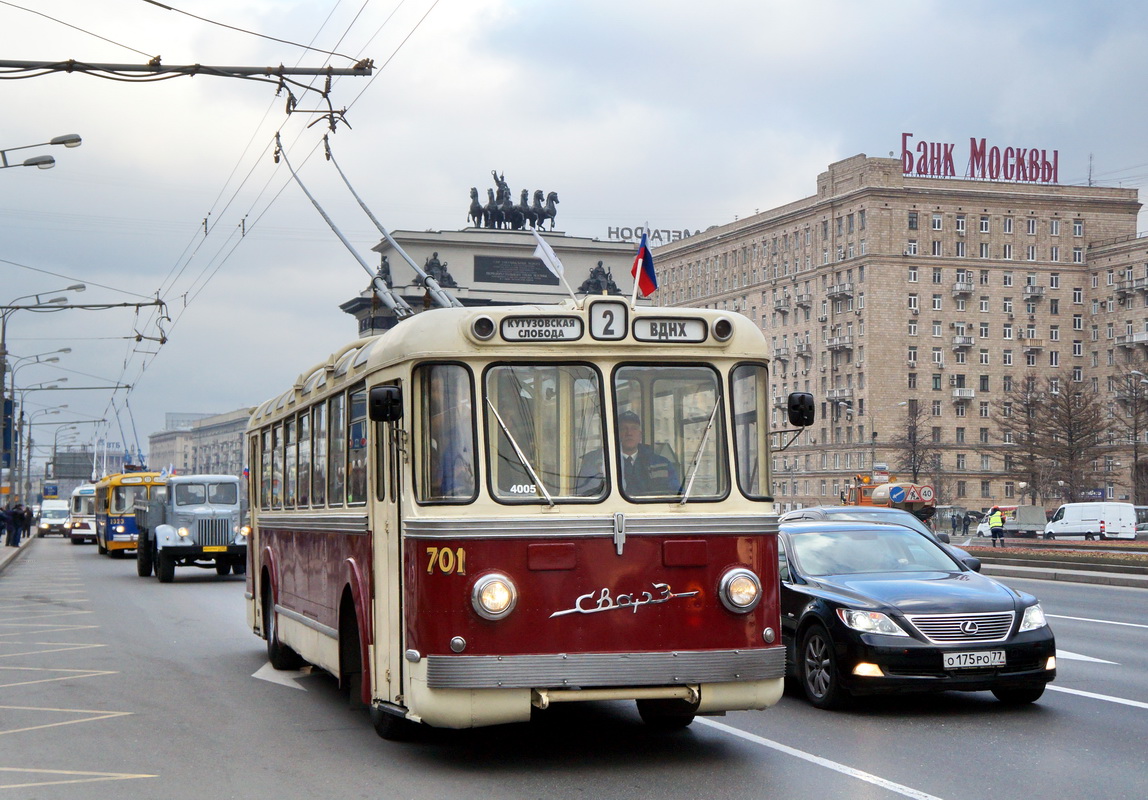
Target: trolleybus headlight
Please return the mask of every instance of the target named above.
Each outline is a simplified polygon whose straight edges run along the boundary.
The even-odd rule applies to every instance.
[[[474,319],[472,323],[472,333],[476,339],[483,341],[491,339],[494,335],[496,328],[494,321],[489,317],[485,316],[481,316]]]
[[[189,534],[189,529],[185,527],[181,527],[176,531],[180,537],[187,537]]]
[[[114,528],[114,532],[117,533],[124,533],[126,528],[122,525],[116,525]]]
[[[512,581],[503,574],[493,573],[481,577],[476,583],[472,591],[472,605],[475,611],[483,618],[493,620],[504,618],[514,609],[517,601],[517,591]]]
[[[733,333],[733,326],[730,320],[725,318],[721,318],[714,323],[713,328],[713,337],[719,341],[726,341],[730,339]]]
[[[751,611],[760,601],[762,587],[759,579],[753,572],[745,568],[735,568],[727,571],[723,576],[719,585],[719,596],[724,606],[729,610],[736,613],[745,613]]]

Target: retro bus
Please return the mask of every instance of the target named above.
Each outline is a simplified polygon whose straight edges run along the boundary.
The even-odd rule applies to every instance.
[[[137,546],[138,532],[135,519],[135,504],[146,505],[149,499],[165,491],[163,475],[157,472],[133,472],[113,474],[100,479],[95,486],[96,540],[98,553],[120,557],[126,551],[134,551]]]
[[[73,490],[70,499],[70,511],[67,528],[72,544],[78,545],[88,541],[96,542],[95,515],[95,484],[82,484]]]
[[[753,322],[740,314],[696,309],[632,308],[620,298],[600,297],[580,305],[453,308],[425,311],[376,337],[357,340],[299,376],[291,388],[257,407],[248,428],[252,521],[246,591],[247,622],[265,641],[271,666],[287,670],[308,662],[334,674],[356,703],[367,705],[379,736],[401,739],[415,722],[456,729],[522,721],[553,703],[632,699],[649,725],[679,729],[699,715],[772,706],[782,694],[785,658],[780,634],[777,523],[769,469],[771,424],[810,425],[814,399],[805,393],[772,398],[764,338]]]

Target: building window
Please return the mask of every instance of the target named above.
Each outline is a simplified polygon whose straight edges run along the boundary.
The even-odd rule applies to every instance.
[[[1073,224],[1073,237],[1082,237],[1084,234],[1084,223],[1083,219],[1074,219]]]
[[[914,211],[910,211],[908,214],[908,230],[918,230],[918,212]]]
[[[919,310],[919,302],[917,294],[910,294],[908,297],[908,306],[910,310]]]
[[[1013,286],[1013,274],[1010,272],[1004,272],[1002,275],[1002,286],[1009,287]]]
[[[1083,304],[1083,288],[1079,287],[1075,287],[1072,291],[1073,301],[1074,304]]]
[[[916,239],[908,240],[906,254],[912,256],[918,255],[918,243]]]
[[[932,309],[938,311],[943,310],[942,299],[944,295],[937,294],[932,295]]]
[[[942,246],[942,242],[935,240],[931,242],[931,251],[933,256],[938,256],[938,257],[943,255]]]
[[[1050,247],[1050,256],[1049,260],[1053,262],[1060,262],[1060,247],[1055,245]]]
[[[1004,244],[1002,251],[1002,260],[1013,260],[1013,251],[1012,244]]]
[[[964,240],[958,240],[955,244],[955,256],[961,258],[966,257],[966,244]]]
[[[1084,263],[1083,252],[1083,247],[1073,247],[1072,263]]]
[[[955,219],[955,228],[958,233],[964,233],[966,230],[966,216],[963,214],[958,214]]]
[[[907,373],[907,381],[908,385],[907,388],[913,390],[917,389],[917,373]]]
[[[990,233],[990,217],[986,215],[981,215],[979,221],[980,233]]]
[[[918,282],[918,271],[915,266],[911,266],[908,270],[908,282],[913,283]]]
[[[982,259],[986,259],[990,258],[990,252],[989,243],[985,242],[981,242],[979,245],[979,257]]]
[[[1002,352],[1002,364],[1006,366],[1011,366],[1013,363],[1013,351],[1008,349],[1007,349]]]
[[[967,482],[962,480],[957,482],[957,495],[959,498],[963,498],[967,496]]]
[[[962,453],[958,453],[956,456],[956,469],[960,470],[964,470],[967,468],[966,463],[966,454]]]
[[[990,363],[989,358],[989,351],[986,349],[981,349],[979,352],[979,364],[983,365],[987,365]]]
[[[1004,217],[1003,222],[1003,232],[1006,234],[1013,234],[1013,217]]]
[[[984,392],[988,392],[990,383],[990,376],[986,375],[979,375],[979,391]]]
[[[979,334],[980,338],[985,339],[989,338],[990,334],[990,328],[989,323],[985,322],[981,322],[979,325]]]
[[[1026,219],[1026,230],[1028,235],[1035,235],[1037,231],[1037,220],[1031,217]]]
[[[989,418],[989,403],[986,401],[981,401],[979,404],[979,416],[982,418]]]
[[[918,322],[915,320],[910,320],[908,323],[908,335],[913,336],[918,336]]]
[[[1060,236],[1060,219],[1051,219],[1050,222],[1049,231],[1051,236]]]
[[[981,498],[987,498],[991,497],[991,482],[986,480],[980,482],[981,490]]]
[[[932,213],[932,230],[938,231],[942,230],[942,214],[938,213]]]

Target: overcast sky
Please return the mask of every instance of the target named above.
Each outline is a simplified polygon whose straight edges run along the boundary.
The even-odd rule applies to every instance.
[[[158,55],[164,64],[347,66],[352,62],[193,19],[189,14],[278,39],[375,61],[375,76],[336,79],[331,103],[349,110],[331,141],[337,160],[378,218],[391,230],[465,228],[470,186],[486,194],[492,168],[503,172],[516,197],[522,188],[559,192],[558,231],[604,239],[616,225],[698,230],[808,196],[829,163],[854,155],[899,153],[902,132],[967,149],[968,140],[1059,151],[1060,181],[1136,187],[1148,182],[1143,76],[1148,73],[1148,24],[1140,2],[680,2],[676,0],[171,0],[172,12],[142,0],[0,0],[0,57],[6,60],[141,64]],[[64,387],[132,384],[128,390],[37,391],[26,395],[29,411],[69,404],[59,414],[37,413],[33,437],[51,447],[56,421],[112,419],[106,438],[145,446],[168,412],[223,412],[254,405],[286,389],[299,373],[357,335],[355,322],[337,307],[364,288],[367,277],[270,153],[277,129],[308,187],[365,257],[380,238],[316,148],[326,128],[316,113],[287,115],[271,84],[203,76],[133,84],[73,73],[0,81],[0,150],[72,133],[83,136],[82,147],[17,150],[8,160],[51,153],[56,168],[0,170],[0,302],[86,282],[78,303],[119,303],[163,299],[171,316],[161,347],[152,309],[12,313],[6,343],[14,357],[72,348],[57,364],[20,366],[17,387],[68,377]],[[301,109],[321,108],[319,96],[297,92]]]

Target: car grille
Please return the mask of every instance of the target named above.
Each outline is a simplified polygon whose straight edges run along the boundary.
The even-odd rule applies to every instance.
[[[217,519],[197,519],[196,536],[196,542],[201,546],[218,546],[231,544],[231,521],[227,517]]]
[[[1007,639],[1012,629],[1015,613],[1011,611],[1000,613],[934,615],[910,615],[906,618],[917,630],[931,642],[938,644],[978,643],[1001,641]]]

